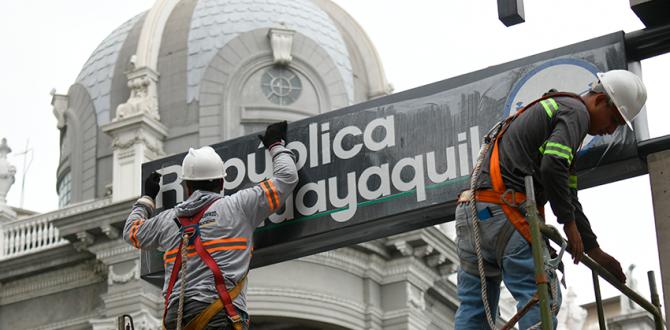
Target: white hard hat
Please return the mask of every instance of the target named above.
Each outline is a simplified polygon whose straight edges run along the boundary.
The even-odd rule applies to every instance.
[[[605,92],[609,96],[628,125],[632,129],[631,122],[640,112],[646,101],[647,95],[646,88],[642,81],[638,76],[627,70],[613,70],[603,73],[596,73]]]
[[[225,176],[224,164],[220,156],[210,146],[205,146],[198,149],[190,148],[182,163],[182,174],[181,179],[184,180],[195,181],[219,179],[226,177]]]

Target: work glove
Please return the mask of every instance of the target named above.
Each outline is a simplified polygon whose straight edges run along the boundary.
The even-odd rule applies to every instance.
[[[568,240],[568,250],[571,252],[572,258],[575,264],[578,264],[581,260],[583,254],[584,248],[581,236],[577,228],[575,219],[571,221],[566,223],[565,223],[563,228]]]
[[[161,174],[160,174],[156,172],[152,172],[147,178],[144,182],[144,193],[145,195],[150,197],[155,200],[157,196],[160,189],[160,182]]]
[[[266,149],[270,150],[276,145],[284,143],[286,141],[287,127],[287,121],[280,122],[274,123],[268,126],[264,135],[257,135],[262,142]]]
[[[603,251],[598,247],[588,250],[587,254],[595,261],[617,278],[621,283],[625,283],[626,277],[623,271],[619,262],[613,257]]]

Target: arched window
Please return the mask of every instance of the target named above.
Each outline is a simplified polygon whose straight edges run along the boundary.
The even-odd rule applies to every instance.
[[[61,178],[58,184],[58,188],[59,208],[62,208],[69,204],[71,200],[72,188],[71,172],[68,170]]]

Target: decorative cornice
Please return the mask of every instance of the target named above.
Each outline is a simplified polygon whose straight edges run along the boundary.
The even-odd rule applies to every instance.
[[[4,283],[0,295],[0,306],[33,298],[81,287],[104,281],[99,268],[95,263],[86,262],[72,267],[64,268],[51,272],[39,274],[10,282]]]
[[[115,240],[92,246],[87,250],[95,254],[97,259],[108,265],[131,260],[139,260],[140,256],[139,250],[136,249],[121,239]]]
[[[140,280],[141,270],[140,264],[140,260],[137,259],[134,261],[134,265],[132,269],[124,274],[116,274],[113,269],[114,265],[109,265],[108,276],[108,285],[114,285],[114,283],[126,283],[132,280]]]
[[[109,224],[105,224],[100,227],[100,228],[105,235],[110,239],[115,239],[119,238],[120,235],[119,230],[113,227]]]
[[[341,298],[326,294],[292,288],[283,288],[254,286],[249,286],[247,293],[247,296],[276,296],[290,298],[296,298],[309,304],[309,301],[317,301],[326,303],[332,305],[339,306],[357,311],[362,311],[366,306],[355,300]]]
[[[49,222],[66,218],[73,215],[84,213],[90,211],[104,208],[112,204],[111,198],[91,200],[75,204],[50,212],[36,215],[20,219],[6,224],[7,226],[12,225],[17,225],[23,222],[32,221],[30,220],[38,221],[45,220]]]

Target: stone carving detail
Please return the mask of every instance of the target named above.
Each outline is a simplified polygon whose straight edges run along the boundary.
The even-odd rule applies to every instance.
[[[425,310],[426,307],[425,303],[424,292],[421,290],[410,285],[408,285],[407,288],[407,293],[408,305],[411,307],[416,308],[420,310]]]
[[[106,236],[111,239],[115,239],[119,237],[120,236],[119,231],[119,230],[113,227],[109,224],[107,224],[100,227],[103,233],[105,233]]]
[[[113,265],[110,265],[108,269],[108,285],[112,285],[115,283],[126,283],[132,280],[140,280],[141,271],[140,264],[140,260],[135,258],[133,268],[125,274],[116,274],[113,269]]]
[[[131,92],[128,101],[118,106],[117,109],[115,120],[129,117],[140,114],[145,114],[159,121],[157,90],[157,86],[158,74],[146,67],[143,67],[132,71],[127,74],[128,78],[128,86]]]
[[[56,90],[52,89],[50,93],[52,97],[52,101],[51,103],[53,107],[53,113],[57,120],[57,128],[62,129],[65,125],[65,113],[69,105],[69,99],[68,95],[64,95],[56,94]]]
[[[404,256],[411,256],[413,253],[413,248],[405,241],[396,241],[394,244],[397,250]]]
[[[2,138],[0,145],[0,220],[8,218],[4,220],[11,220],[16,217],[16,213],[7,205],[6,197],[9,190],[15,181],[16,168],[7,161],[7,155],[12,151],[7,144],[6,138]]]
[[[73,245],[74,247],[77,251],[81,251],[85,250],[88,246],[92,245],[95,240],[95,236],[85,231],[77,232],[76,236],[79,241],[74,243]]]
[[[152,152],[156,156],[164,155],[162,147],[162,143],[154,139],[148,137],[148,135],[142,133],[141,131],[137,131],[136,133],[129,137],[124,135],[122,139],[120,136],[113,137],[112,144],[113,149],[121,150],[128,149],[134,145],[138,144],[142,144],[146,146],[148,150]],[[134,155],[131,153],[126,156],[131,157]]]
[[[270,39],[271,46],[273,51],[273,55],[274,59],[273,64],[280,65],[289,65],[292,60],[292,54],[291,56],[293,38],[295,31],[291,30],[283,29],[278,29],[274,28],[269,30],[268,36]]]

